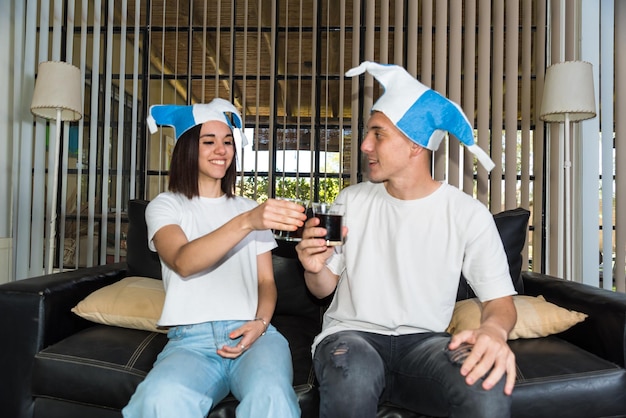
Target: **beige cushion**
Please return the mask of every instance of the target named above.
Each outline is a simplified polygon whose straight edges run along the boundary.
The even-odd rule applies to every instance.
[[[98,323],[121,327],[160,332],[167,332],[167,329],[158,329],[156,323],[161,314],[164,302],[165,294],[162,281],[156,279],[134,276],[125,278],[111,285],[99,289],[88,296],[72,309],[74,313],[88,320]]]
[[[517,323],[509,335],[509,340],[521,338],[536,338],[558,333],[566,330],[585,319],[588,315],[565,309],[546,301],[543,296],[536,297],[521,295],[513,296],[515,306],[517,310]],[[452,334],[468,329],[479,328],[481,316],[481,305],[477,298],[461,300],[456,303],[452,319],[447,331]]]

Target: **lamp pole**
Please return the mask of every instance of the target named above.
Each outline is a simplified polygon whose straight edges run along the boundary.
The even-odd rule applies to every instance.
[[[49,221],[47,231],[47,241],[48,241],[46,249],[47,253],[46,274],[50,274],[53,272],[56,236],[56,217],[57,212],[56,207],[57,203],[58,183],[58,165],[60,154],[60,141],[61,125],[62,121],[61,116],[62,109],[57,107],[56,112],[55,139],[53,161],[53,166],[51,184],[52,187],[50,204],[48,208],[48,213],[47,217]]]
[[[565,268],[564,277],[568,280],[572,280],[572,244],[571,239],[572,235],[571,226],[571,196],[572,192],[571,187],[571,152],[570,147],[571,143],[570,132],[570,121],[569,112],[565,112],[564,117],[564,180],[565,184],[564,185],[565,199],[564,203],[565,221],[565,249],[564,264]]]

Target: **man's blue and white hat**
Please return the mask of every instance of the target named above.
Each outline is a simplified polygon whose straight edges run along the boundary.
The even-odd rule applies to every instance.
[[[421,146],[434,151],[438,149],[446,131],[454,135],[472,152],[487,171],[491,171],[495,165],[488,155],[475,143],[472,126],[460,107],[437,92],[424,85],[412,76],[402,66],[382,64],[365,61],[358,66],[347,71],[345,75],[351,77],[359,75],[367,71],[381,83],[385,91],[372,107],[371,111],[379,111],[385,114],[397,128],[411,140]]]
[[[173,128],[175,132],[176,140],[178,140],[182,134],[193,127],[209,121],[219,121],[225,123],[232,129],[237,128],[240,130],[242,138],[242,146],[247,145],[247,140],[242,129],[243,125],[242,119],[238,110],[233,104],[226,100],[220,98],[216,98],[207,104],[183,105],[154,105],[150,107],[147,122],[151,133],[156,133],[158,125],[163,126],[169,126]],[[229,112],[232,116],[232,120],[228,116]]]

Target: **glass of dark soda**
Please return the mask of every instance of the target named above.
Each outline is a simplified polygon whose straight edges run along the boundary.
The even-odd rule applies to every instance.
[[[289,241],[301,241],[302,238],[303,226],[294,231],[273,230],[274,238]],[[276,198],[282,200],[287,200],[298,204],[304,207],[308,213],[308,202],[303,199],[298,199],[278,197]]]
[[[339,203],[334,203],[312,202],[313,216],[320,219],[320,224],[317,226],[326,229],[326,235],[323,237],[326,241],[326,246],[338,246],[343,244],[342,230],[344,211],[344,206]]]

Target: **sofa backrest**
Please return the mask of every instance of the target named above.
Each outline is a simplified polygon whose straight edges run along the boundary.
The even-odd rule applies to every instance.
[[[133,276],[152,277],[150,278],[162,279],[161,266],[159,258],[156,252],[151,251],[148,246],[147,235],[147,227],[145,219],[145,211],[149,201],[136,199],[129,202],[128,216],[129,222],[127,236],[127,249],[126,260],[128,267],[128,275]]]
[[[332,296],[326,298],[321,300],[311,294],[305,283],[304,276],[304,270],[297,256],[295,249],[295,243],[282,240],[277,240],[278,246],[273,251],[273,261],[274,275],[278,293],[275,315],[295,315],[308,317],[317,321],[321,321],[323,310],[327,307],[331,300]]]
[[[278,240],[279,245],[273,252],[274,273],[278,292],[278,299],[276,309],[276,315],[299,315],[313,318],[319,316],[319,309],[329,303],[329,299],[319,300],[310,294],[304,282],[302,267],[297,259],[294,243]],[[147,237],[147,229],[145,219],[145,210],[149,201],[143,200],[130,200],[128,213],[129,223],[127,238],[127,262],[129,275],[161,279],[161,265],[157,254],[148,248]],[[525,243],[530,212],[522,207],[504,211],[494,215],[494,220],[503,242],[509,265],[510,272],[516,291],[520,294],[524,293],[521,271],[523,259],[522,253]],[[474,292],[461,274],[457,297],[457,301],[475,297]]]

